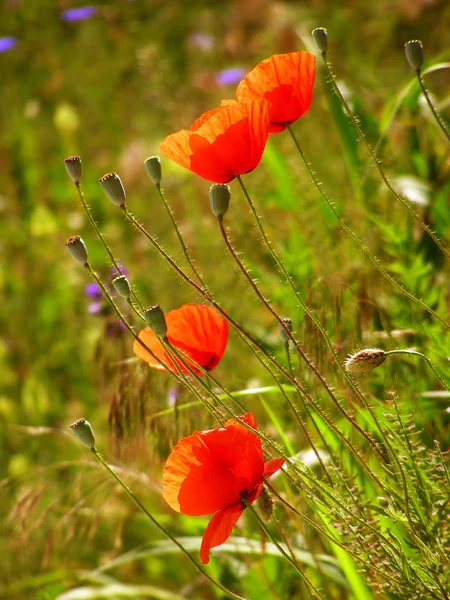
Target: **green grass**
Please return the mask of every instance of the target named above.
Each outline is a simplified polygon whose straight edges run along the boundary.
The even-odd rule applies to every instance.
[[[425,44],[425,82],[444,121],[449,124],[449,49],[443,45],[450,20],[450,7],[400,4],[394,8],[370,3],[255,3],[243,11],[230,1],[214,9],[210,3],[112,2],[98,4],[95,18],[66,24],[58,16],[67,6],[47,1],[6,7],[0,35],[18,37],[16,48],[0,55],[2,73],[0,162],[2,231],[0,254],[0,497],[0,596],[11,600],[97,598],[208,599],[226,597],[197,573],[175,547],[155,530],[116,484],[70,435],[69,424],[83,415],[94,425],[98,448],[156,519],[196,557],[207,517],[187,517],[173,512],[161,497],[162,467],[178,438],[216,425],[197,397],[163,373],[151,371],[133,357],[131,339],[103,300],[101,314],[91,316],[84,288],[89,281],[87,272],[72,260],[63,244],[70,235],[80,234],[88,245],[90,262],[107,285],[112,277],[107,257],[87,219],[64,168],[63,158],[80,153],[83,161],[82,191],[102,232],[145,306],[158,303],[167,311],[202,298],[176,276],[103,195],[96,181],[105,173],[117,170],[126,186],[129,209],[187,273],[188,267],[162,202],[144,170],[144,161],[169,133],[188,126],[198,115],[234,95],[234,86],[219,87],[213,76],[217,70],[241,64],[247,70],[271,54],[302,49],[314,51],[309,33],[317,25],[329,28],[330,58],[338,83],[395,188],[411,197],[411,207],[448,248],[450,222],[448,165],[450,148],[424,102],[403,54],[403,42],[419,37]],[[294,556],[311,585],[329,600],[450,598],[448,517],[450,396],[420,357],[394,356],[350,387],[311,317],[305,315],[261,241],[238,184],[233,182],[226,224],[242,260],[279,315],[292,318],[295,336],[342,406],[381,449],[385,463],[341,412],[306,364],[292,351],[294,372],[322,413],[306,410],[290,382],[278,377],[324,461],[328,476],[311,454],[310,445],[275,380],[234,331],[214,377],[258,419],[266,451],[296,457],[293,467],[273,480],[274,516],[266,525],[272,538]],[[294,282],[297,293],[329,337],[338,362],[360,348],[414,349],[426,355],[445,382],[450,380],[450,339],[445,326],[393,287],[346,234],[320,196],[286,132],[271,137],[259,168],[243,178],[272,244]],[[449,267],[442,253],[385,187],[322,70],[318,69],[312,108],[292,129],[336,211],[393,277],[441,317],[449,321]],[[216,299],[285,369],[289,369],[274,319],[252,293],[224,246],[208,204],[208,183],[163,159],[163,189],[193,261]],[[246,511],[228,542],[213,552],[207,573],[227,588],[251,600],[282,600],[311,597],[300,577]],[[193,34],[200,31],[215,37],[210,51],[196,46]],[[116,300],[137,329],[140,325],[124,301]],[[218,389],[218,400],[237,411],[227,395]],[[177,411],[168,401],[177,389]]]

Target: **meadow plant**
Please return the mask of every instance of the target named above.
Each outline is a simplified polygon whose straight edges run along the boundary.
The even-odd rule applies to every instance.
[[[82,418],[72,426],[73,431],[149,520],[185,556],[211,587],[194,591],[192,597],[245,597],[245,590],[236,574],[259,564],[269,580],[263,598],[450,599],[450,479],[446,431],[426,428],[421,417],[403,409],[410,390],[396,387],[396,370],[409,369],[409,378],[419,379],[423,373],[408,358],[420,357],[431,370],[436,394],[448,394],[448,286],[448,264],[440,271],[438,298],[425,300],[419,287],[408,287],[408,267],[386,265],[378,258],[326,191],[300,145],[301,119],[308,119],[316,72],[316,57],[307,51],[272,56],[255,67],[238,85],[235,98],[200,116],[189,128],[168,136],[159,148],[162,155],[213,184],[210,190],[210,208],[224,247],[248,291],[239,302],[256,302],[279,333],[274,350],[260,340],[254,326],[228,307],[208,285],[208,277],[197,267],[163,190],[164,166],[156,155],[145,160],[145,169],[163,204],[180,245],[182,258],[171,256],[156,237],[128,208],[130,203],[120,176],[112,172],[98,179],[102,190],[133,230],[166,262],[171,274],[189,286],[195,301],[165,313],[158,304],[145,308],[146,302],[133,286],[133,277],[124,273],[94,219],[82,193],[81,158],[69,157],[65,165],[93,228],[117,274],[110,287],[91,266],[86,245],[78,235],[70,237],[66,245],[73,258],[84,266],[132,340],[128,353],[157,373],[151,376],[171,379],[177,390],[186,390],[181,404],[178,398],[162,412],[173,420],[176,435],[161,477],[163,499],[178,513],[193,516],[212,515],[201,540],[182,535],[183,520],[175,527],[181,536],[169,532],[167,512],[161,523],[98,452],[90,424]],[[386,348],[365,346],[344,360],[339,343],[339,302],[330,327],[289,270],[280,237],[271,235],[260,212],[257,190],[254,199],[247,187],[272,134],[288,136],[320,199],[357,252],[370,263],[386,283],[386,296],[403,296],[402,331],[414,326],[435,345],[433,361],[417,348],[396,348],[393,328],[386,326]],[[449,249],[388,178],[383,164],[365,135],[361,122],[335,80],[328,58],[331,51],[326,30],[319,28],[311,33],[321,59],[329,90],[373,162],[383,185],[437,248],[444,262],[450,258]],[[260,363],[267,380],[261,389],[235,390],[212,373],[227,352],[229,333],[242,343],[242,362],[251,357]],[[262,278],[254,276],[235,240],[234,229],[239,221],[238,192],[242,195],[257,231],[249,229],[253,244],[264,250],[267,267],[286,289],[284,306]],[[423,57],[420,41],[406,44],[406,58],[415,71],[435,120],[448,139],[447,128],[426,94],[421,73]],[[199,406],[208,426],[188,431],[182,415]],[[233,536],[234,528],[244,511],[252,525],[248,538]],[[257,397],[266,416],[258,428],[246,397]],[[386,390],[378,383],[378,394],[367,391],[367,380],[384,371]],[[139,427],[148,433],[146,416],[139,415],[129,422],[129,436]],[[313,358],[313,338],[327,360]],[[381,218],[371,226],[390,233]],[[213,568],[207,570],[197,562],[209,563],[212,548]],[[416,324],[404,318],[414,309]],[[153,435],[147,443],[158,443]]]

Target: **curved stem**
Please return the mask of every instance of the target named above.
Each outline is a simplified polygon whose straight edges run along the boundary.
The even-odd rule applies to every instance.
[[[358,134],[371,156],[385,185],[395,198],[399,202],[404,206],[413,218],[417,221],[420,226],[432,239],[446,257],[450,260],[450,253],[435,234],[420,218],[410,205],[408,201],[399,194],[393,187],[389,181],[379,160],[367,140],[357,119],[351,110],[348,104],[336,83],[332,72],[330,66],[323,53],[322,54],[323,62],[325,66],[329,81],[334,91],[345,110]],[[421,81],[420,72],[418,75],[421,86],[425,89]]]
[[[389,274],[380,263],[378,259],[373,255],[364,243],[339,215],[336,210],[331,200],[327,197],[306,158],[289,124],[287,127],[295,146],[308,172],[311,179],[322,198],[330,209],[337,220],[344,230],[360,248],[384,278],[388,281],[405,296],[437,319],[448,329],[450,329],[450,324],[442,318],[425,303],[408,291]]]
[[[328,395],[341,413],[351,424],[369,443],[375,450],[382,460],[385,460],[383,453],[369,434],[362,429],[351,415],[344,409],[323,377],[310,360],[305,355],[287,326],[261,294],[253,280],[246,270],[229,241],[222,223],[218,218],[221,232],[229,250],[255,292],[276,319],[294,345],[297,351],[317,378]],[[239,175],[237,178],[248,204],[257,224],[266,246],[278,266],[292,286],[295,295],[297,299],[299,298],[291,279],[278,256],[272,248],[263,228],[262,224],[251,199]],[[325,338],[327,337],[322,327],[321,331]],[[312,312],[304,308],[308,315]],[[375,424],[377,422],[372,413]],[[300,301],[303,307],[305,304]],[[303,390],[306,396],[308,394]],[[315,315],[314,322],[316,322]]]
[[[219,582],[212,577],[198,564],[194,558],[175,537],[160,524],[146,508],[125,483],[102,457],[94,446],[91,450],[97,460],[110,474],[119,484],[126,493],[131,499],[147,517],[157,529],[173,542],[192,564],[197,571],[216,587],[226,594],[239,600],[245,600],[243,597],[229,590]]]
[[[121,208],[126,218],[155,248],[158,252],[171,266],[177,273],[182,278],[192,287],[212,306],[216,309],[221,316],[225,319],[244,337],[255,346],[276,369],[302,393],[304,387],[293,377],[272,357],[270,353],[261,346],[242,326],[229,316],[213,298],[208,292],[203,289],[185,273],[169,255],[164,250],[160,245],[135,218],[131,214],[124,205]],[[351,443],[323,412],[309,395],[308,400],[335,433],[339,437],[350,452],[359,462],[369,477],[375,481],[382,489],[383,486],[373,471],[372,472],[360,454]]]
[[[185,257],[194,274],[202,287],[207,288],[202,278],[196,269],[188,253],[187,248],[179,230],[171,209],[167,201],[166,201],[163,189],[159,183],[156,186],[160,197],[165,207],[177,236],[183,251]]]
[[[323,595],[309,580],[296,561],[291,558],[291,557],[271,534],[262,520],[247,498],[243,497],[242,501],[254,516],[261,528],[274,545],[276,546],[279,551],[289,562],[301,577],[310,593],[313,591],[317,598],[325,599]]]
[[[422,74],[419,68],[416,73],[421,90],[432,113],[437,123],[447,139],[450,143],[450,135],[448,130],[439,114],[435,108],[432,102],[428,92],[425,86]]]
[[[89,207],[86,202],[83,194],[81,190],[80,184],[79,182],[74,184],[83,207],[94,230],[98,238],[99,239],[108,255],[111,262],[119,274],[119,275],[123,275],[123,272],[119,264],[115,259],[100,230],[94,218],[93,217]],[[142,311],[143,307],[134,291],[130,289],[132,298]]]
[[[310,445],[318,461],[326,475],[331,486],[334,487],[331,477],[328,472],[318,450],[314,444],[305,426],[301,420],[300,415],[299,418],[303,429]],[[297,395],[302,403],[305,412],[309,415],[314,427],[320,438],[329,456],[332,457],[333,455],[328,446],[321,432],[309,410],[303,396],[297,392]],[[284,346],[290,373],[294,376],[288,341],[285,341]]]
[[[424,359],[438,380],[445,389],[450,392],[450,385],[446,382],[436,370],[432,363],[427,356],[417,351],[405,349],[403,350],[392,350],[386,352],[386,356],[391,355],[409,355],[418,356]]]

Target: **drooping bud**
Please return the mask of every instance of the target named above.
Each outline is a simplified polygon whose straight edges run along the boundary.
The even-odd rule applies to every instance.
[[[81,443],[88,448],[91,449],[95,447],[95,437],[91,425],[85,418],[79,419],[70,426],[74,434]]]
[[[326,53],[328,49],[328,41],[327,30],[324,28],[320,27],[314,29],[311,34],[314,42],[318,50],[322,53]]]
[[[209,195],[210,201],[210,205],[212,213],[217,217],[223,217],[227,212],[229,207],[230,199],[230,189],[228,185],[224,184],[214,184],[210,189]]]
[[[68,173],[70,177],[75,184],[78,184],[80,180],[82,172],[81,159],[79,156],[72,156],[65,159],[65,166]]]
[[[279,322],[278,327],[278,329],[279,335],[283,343],[285,343],[289,342],[289,337],[286,331]],[[292,319],[288,318],[283,318],[282,320],[289,332],[292,333],[293,329]]]
[[[150,328],[158,337],[165,338],[167,334],[167,325],[164,312],[159,305],[147,307],[143,312],[143,316],[147,324]]]
[[[423,63],[424,56],[423,53],[423,46],[421,40],[412,40],[407,42],[404,47],[407,60],[412,69],[416,71],[419,71]]]
[[[80,236],[76,235],[71,237],[67,240],[65,244],[71,254],[76,261],[84,265],[88,264],[88,254],[86,246],[84,242]]]
[[[100,178],[99,181],[101,187],[104,192],[112,202],[116,205],[120,207],[124,206],[126,201],[126,194],[121,180],[119,176],[115,173],[109,173]]]
[[[156,185],[160,184],[162,176],[161,169],[161,163],[159,157],[155,156],[147,158],[144,164],[148,175],[151,181]]]
[[[130,298],[131,291],[129,283],[127,278],[125,275],[121,275],[114,278],[111,282],[114,288],[120,296],[126,299]]]
[[[348,357],[345,363],[345,368],[349,373],[361,374],[370,372],[382,364],[386,358],[386,352],[378,348],[373,349],[363,349]]]

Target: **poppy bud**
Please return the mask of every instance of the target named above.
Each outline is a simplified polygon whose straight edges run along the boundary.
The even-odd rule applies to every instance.
[[[86,246],[84,242],[80,236],[72,236],[67,240],[65,244],[71,254],[76,261],[84,265],[88,264],[88,255]]]
[[[361,350],[347,358],[345,362],[345,369],[349,372],[359,374],[369,372],[381,365],[386,360],[386,353],[384,350],[375,348],[376,349],[367,349]]]
[[[283,343],[287,343],[290,339],[285,330],[279,322],[278,327],[279,335]],[[282,320],[283,322],[286,326],[288,330],[292,333],[293,327],[292,320],[289,318],[283,318]]]
[[[72,156],[65,159],[65,166],[68,173],[70,177],[75,184],[78,184],[80,180],[82,171],[81,164],[81,160],[79,156]]]
[[[112,280],[112,284],[114,288],[120,296],[126,299],[130,298],[131,292],[129,283],[127,277],[124,275],[120,275]]]
[[[328,41],[327,30],[323,28],[319,27],[314,29],[311,34],[313,38],[315,44],[318,50],[322,53],[326,53],[328,48]]]
[[[91,449],[95,447],[95,437],[91,426],[89,422],[83,418],[81,418],[75,422],[70,426],[74,434],[81,443],[88,448]]]
[[[150,328],[158,337],[165,338],[167,334],[167,326],[164,312],[159,305],[157,305],[146,308],[143,313],[144,318],[147,324]]]
[[[152,182],[156,185],[160,184],[162,176],[161,169],[161,163],[159,157],[153,156],[154,157],[147,158],[144,164],[148,175]]]
[[[99,181],[101,187],[104,192],[113,203],[118,206],[121,207],[125,205],[126,198],[126,194],[121,180],[119,176],[115,173],[109,173],[100,178]]]
[[[404,47],[407,60],[412,69],[416,71],[419,71],[423,63],[423,46],[421,41],[417,40],[413,40],[406,43]]]
[[[229,207],[230,199],[230,189],[228,185],[224,184],[214,184],[210,189],[209,195],[210,199],[210,206],[213,214],[217,217],[223,217],[227,212]]]

